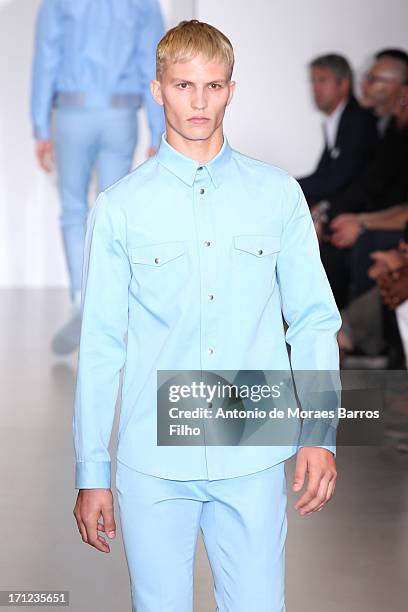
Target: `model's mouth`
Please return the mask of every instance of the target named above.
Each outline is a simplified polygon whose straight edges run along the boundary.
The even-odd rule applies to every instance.
[[[204,123],[210,120],[206,117],[193,117],[187,120],[190,122],[195,123]]]

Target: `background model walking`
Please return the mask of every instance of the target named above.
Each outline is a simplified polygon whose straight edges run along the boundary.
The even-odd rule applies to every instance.
[[[155,48],[164,31],[163,20],[157,0],[43,0],[37,19],[32,81],[31,111],[38,160],[44,171],[50,171],[52,160],[55,154],[61,205],[60,224],[70,281],[72,312],[68,321],[55,337],[52,344],[54,352],[62,354],[71,352],[78,346],[81,320],[80,311],[82,266],[88,203],[87,198],[93,167],[97,168],[99,192],[129,172],[138,138],[137,110],[145,104],[151,136],[147,156],[155,154],[164,126],[163,110],[150,95],[149,84],[155,73]],[[55,125],[51,126],[51,114],[55,106]]]

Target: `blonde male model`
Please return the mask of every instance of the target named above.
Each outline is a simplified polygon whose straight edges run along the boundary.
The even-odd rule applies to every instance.
[[[114,539],[116,532],[111,484],[111,464],[108,450],[121,369],[124,373],[118,443],[116,482],[124,542],[131,581],[133,609],[138,612],[191,612],[193,597],[193,564],[198,531],[201,527],[214,578],[218,612],[284,612],[284,554],[286,530],[286,490],[284,460],[297,453],[294,491],[308,485],[295,506],[303,516],[322,509],[333,494],[336,478],[335,447],[279,446],[161,446],[157,444],[157,370],[337,369],[338,361],[337,331],[342,323],[320,260],[318,243],[309,210],[298,184],[286,172],[233,150],[223,133],[223,116],[233,97],[235,84],[231,79],[234,57],[230,41],[213,26],[195,20],[182,22],[166,34],[157,47],[157,79],[150,83],[154,100],[164,107],[166,125],[157,154],[99,195],[88,222],[83,280],[83,314],[73,426],[76,452],[76,487],[79,491],[74,512],[83,541],[105,553],[111,550],[102,534]],[[285,342],[291,346],[290,361]],[[285,335],[282,313],[288,327]]]

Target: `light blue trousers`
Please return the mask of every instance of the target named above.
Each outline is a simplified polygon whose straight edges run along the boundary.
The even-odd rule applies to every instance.
[[[124,545],[130,577],[133,612],[193,612],[193,576],[195,552],[198,533],[200,527],[214,578],[214,592],[218,612],[284,612],[285,541],[287,528],[286,507],[286,479],[284,462],[250,475],[218,480],[198,480],[182,481],[159,478],[136,471],[118,462],[116,474],[116,485]]]
[[[81,290],[83,256],[87,216],[89,211],[88,202],[88,194],[93,167],[96,167],[98,179],[98,191],[101,191],[125,175],[130,171],[138,136],[138,123],[137,110],[133,108],[86,109],[75,107],[58,107],[55,112],[55,148],[61,206],[60,223],[67,266],[69,274],[71,298]]]

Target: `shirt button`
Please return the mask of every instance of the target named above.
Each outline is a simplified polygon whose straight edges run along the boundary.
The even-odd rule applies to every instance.
[[[211,347],[208,348],[208,352],[211,356],[214,352],[214,349]]]
[[[200,165],[197,169],[198,171],[202,171],[203,169],[202,165],[201,167]]]
[[[258,249],[257,253],[258,255],[262,255],[263,254],[263,250],[262,249]]]
[[[205,193],[205,189],[203,188],[200,189],[200,194],[204,194]]]
[[[211,243],[209,240],[205,240],[204,243],[205,246],[208,247],[212,244]]]
[[[158,257],[157,256],[154,260],[155,263],[158,264],[160,263],[160,258]]]
[[[208,293],[208,298],[210,301],[214,299],[214,295],[210,293],[209,295]]]

